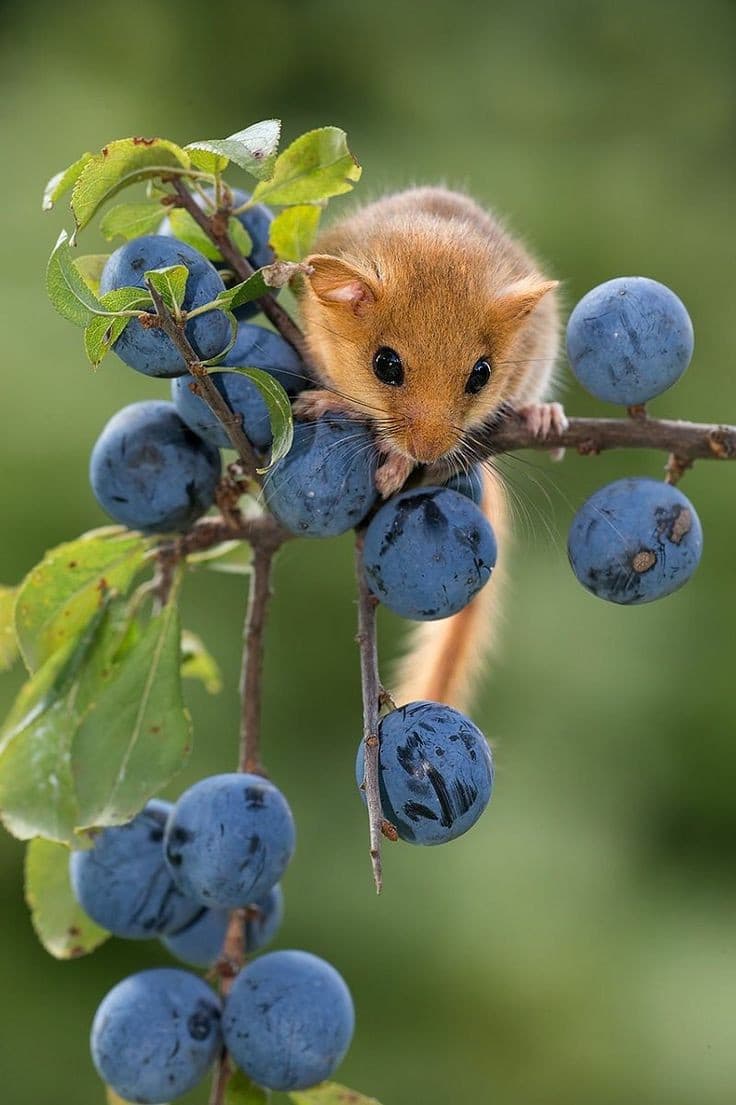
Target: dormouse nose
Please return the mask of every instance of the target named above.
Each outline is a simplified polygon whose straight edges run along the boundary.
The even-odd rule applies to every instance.
[[[417,462],[427,464],[435,462],[452,450],[457,443],[457,435],[448,421],[440,422],[429,422],[424,421],[412,425],[407,436],[408,450]]]

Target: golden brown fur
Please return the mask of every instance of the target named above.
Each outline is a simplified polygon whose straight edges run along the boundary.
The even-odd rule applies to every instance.
[[[400,487],[416,463],[454,462],[472,455],[472,432],[504,403],[524,409],[545,399],[557,348],[556,282],[545,279],[533,257],[468,196],[436,188],[418,188],[378,200],[332,226],[321,235],[301,297],[302,317],[310,353],[325,390],[306,393],[296,409],[307,417],[332,409],[372,421],[385,459],[376,479],[380,490],[386,495]],[[431,697],[455,703],[462,702],[492,622],[499,586],[497,575],[465,612],[419,630],[416,649],[404,664],[400,697]],[[372,368],[373,353],[384,345],[399,353],[405,372],[404,386],[390,387],[376,378]],[[500,539],[505,526],[504,489],[487,477],[484,506]],[[485,357],[493,367],[489,383],[475,395],[466,394],[465,385],[475,362]]]

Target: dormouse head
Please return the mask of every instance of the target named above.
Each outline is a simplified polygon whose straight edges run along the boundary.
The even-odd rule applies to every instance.
[[[438,263],[426,262],[411,248],[406,255],[380,261],[354,256],[313,255],[307,259],[312,268],[303,297],[303,313],[312,352],[325,381],[375,423],[379,439],[419,463],[432,463],[458,449],[466,434],[504,404],[523,394],[529,373],[540,371],[539,326],[554,330],[554,296],[544,300],[557,283],[532,273],[489,272],[487,255],[475,258],[458,251]]]

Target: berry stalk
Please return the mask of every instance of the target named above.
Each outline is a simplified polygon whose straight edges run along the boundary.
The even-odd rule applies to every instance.
[[[363,718],[363,736],[365,752],[364,788],[368,810],[370,853],[376,892],[380,894],[382,887],[382,868],[381,849],[384,821],[381,805],[379,783],[379,759],[380,745],[378,732],[380,707],[383,690],[379,677],[376,626],[376,611],[378,601],[369,590],[363,563],[363,534],[359,532],[356,540],[355,561],[358,596],[358,629],[357,640],[360,656]],[[390,828],[386,822],[387,835],[391,835]]]
[[[234,414],[209,377],[207,372],[186,336],[183,326],[175,319],[157,289],[150,282],[147,286],[152,298],[156,311],[156,323],[170,339],[181,354],[190,373],[196,381],[198,390],[212,412],[222,425],[233,447],[236,451],[247,475],[255,477],[257,470],[257,461],[251,444],[242,427],[240,417]]]

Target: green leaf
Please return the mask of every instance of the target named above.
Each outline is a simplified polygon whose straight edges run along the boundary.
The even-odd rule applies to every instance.
[[[25,894],[34,928],[42,944],[53,957],[63,960],[80,957],[92,951],[103,943],[111,935],[92,921],[78,904],[73,894],[69,877],[69,849],[61,844],[36,838],[27,846],[25,864]]]
[[[221,172],[227,167],[228,161],[232,161],[259,180],[268,179],[272,171],[280,137],[281,124],[279,120],[265,120],[223,139],[197,141],[186,146],[187,151],[198,166],[206,172]]]
[[[100,283],[102,272],[109,257],[106,253],[100,255],[84,255],[74,259],[74,264],[79,273],[86,284],[95,295],[99,296]]]
[[[316,203],[349,191],[360,177],[362,169],[348,148],[345,132],[335,127],[325,127],[302,134],[277,158],[271,179],[259,182],[252,195],[253,202],[266,202],[283,205]]]
[[[86,152],[80,158],[67,168],[54,175],[48,182],[44,190],[42,201],[42,211],[51,210],[56,202],[73,187],[88,162],[93,159],[93,154]]]
[[[175,237],[196,249],[211,261],[220,262],[224,261],[222,255],[210,238],[193,218],[189,212],[182,208],[173,208],[169,215],[169,225]],[[233,243],[243,256],[249,256],[253,249],[253,241],[243,225],[235,216],[231,216],[228,223],[228,231]]]
[[[0,671],[6,671],[13,665],[19,653],[19,649],[14,621],[14,614],[16,599],[19,588],[0,584]]]
[[[174,595],[133,642],[109,616],[92,664],[88,665],[90,677],[80,692],[80,707],[86,709],[72,744],[72,762],[79,807],[79,827],[125,823],[181,769],[190,751],[191,723],[182,698],[180,667],[180,628],[176,601]]]
[[[23,687],[0,734],[0,812],[9,831],[23,840],[38,836],[64,843],[78,843],[78,834],[94,826],[119,824],[128,820],[181,769],[190,749],[190,723],[181,694],[179,622],[174,599],[142,628],[128,610],[125,601],[105,593],[96,615],[80,638],[57,650]]]
[[[246,541],[233,540],[224,542],[210,549],[189,554],[186,561],[189,565],[227,574],[250,575],[252,560],[252,548]]]
[[[256,1085],[241,1071],[236,1069],[227,1084],[223,1105],[267,1105],[271,1098],[270,1092]]]
[[[65,843],[73,843],[78,811],[71,760],[71,746],[77,722],[76,704],[81,678],[106,611],[107,599],[103,599],[96,616],[79,639],[74,639],[55,652],[21,689],[0,733],[0,814],[8,830],[21,840],[39,836]]]
[[[234,216],[230,216],[228,223],[228,233],[233,243],[243,257],[249,257],[253,250],[253,242],[251,237],[239,219]]]
[[[376,1098],[369,1097],[332,1082],[326,1082],[305,1091],[293,1092],[288,1095],[295,1105],[380,1105]]]
[[[265,280],[262,270],[258,270],[245,281],[223,291],[217,296],[216,303],[223,308],[232,310],[246,303],[258,300],[270,292]]]
[[[125,187],[143,179],[165,175],[171,168],[189,168],[190,160],[185,151],[167,139],[134,137],[114,141],[105,146],[100,153],[87,162],[73,188],[71,203],[78,229],[88,224],[100,206]]]
[[[159,202],[142,202],[119,204],[109,209],[100,221],[100,231],[107,240],[111,240],[118,236],[126,240],[130,240],[143,235],[155,232],[165,215]]]
[[[175,265],[144,272],[144,278],[161,296],[165,304],[174,314],[178,315],[185,296],[189,271],[185,265]]]
[[[47,266],[46,279],[47,292],[53,306],[62,316],[79,326],[86,327],[94,314],[100,311],[101,305],[96,295],[92,292],[75,265],[66,231],[62,231],[52,252]]]
[[[279,260],[300,262],[311,250],[319,225],[322,209],[317,205],[297,205],[283,209],[274,219],[270,227],[269,242]]]
[[[94,316],[84,331],[84,343],[87,356],[93,366],[97,367],[118,339],[132,318],[128,316],[123,317],[106,314]],[[152,305],[150,293],[145,289],[131,287],[111,290],[102,297],[100,301],[104,308],[109,311],[144,310]]]
[[[222,261],[222,257],[219,251],[210,238],[193,218],[189,212],[182,208],[173,208],[168,215],[170,228],[175,237],[196,249],[211,261]]]
[[[216,660],[209,652],[199,636],[189,631],[182,631],[181,640],[181,677],[199,680],[209,694],[217,694],[222,690],[223,684],[221,672]]]
[[[248,377],[258,388],[268,410],[273,438],[269,468],[290,451],[293,440],[293,418],[289,397],[279,382],[266,371],[256,368],[221,366],[218,371],[237,372]],[[268,469],[259,469],[260,473]]]
[[[101,593],[108,588],[125,594],[143,565],[145,555],[153,540],[113,527],[85,535],[74,541],[62,544],[47,552],[40,564],[33,568],[21,584],[15,608],[16,631],[21,652],[29,670],[35,671],[57,650],[79,636],[99,609]]]

